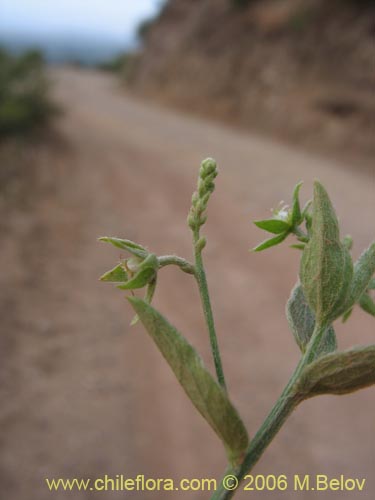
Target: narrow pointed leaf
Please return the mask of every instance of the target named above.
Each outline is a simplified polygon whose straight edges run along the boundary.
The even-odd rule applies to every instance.
[[[258,252],[277,245],[285,240],[288,235],[288,231],[277,236],[264,241],[259,245],[253,249],[254,252]]]
[[[279,234],[289,230],[290,229],[290,225],[285,221],[276,219],[268,219],[264,220],[254,221],[254,224],[258,227],[271,233],[275,234]]]
[[[350,393],[375,384],[375,345],[369,345],[371,346],[354,348],[346,351],[328,354],[318,359],[307,366],[303,372],[295,390],[305,399],[321,394],[336,394],[338,395]]]
[[[123,266],[124,265],[119,264],[109,271],[103,274],[100,278],[101,281],[112,282],[116,283],[125,282],[128,280],[128,275],[125,270]]]
[[[361,297],[359,301],[359,304],[362,309],[369,314],[373,316],[375,316],[375,304],[373,300],[370,296],[370,295],[366,293],[361,296]]]
[[[305,246],[305,243],[296,243],[298,244],[294,244],[290,245],[290,248],[301,250],[304,250]]]
[[[148,251],[143,247],[129,240],[112,237],[100,237],[99,241],[107,242],[120,249],[125,250],[138,257],[144,258],[148,255]]]
[[[343,315],[342,318],[342,322],[344,323],[349,319],[352,314],[353,310],[353,308],[348,309]]]
[[[127,297],[145,327],[166,360],[188,396],[196,408],[210,425],[223,442],[231,461],[237,463],[243,455],[248,444],[248,438],[246,430],[239,416],[222,387],[218,384],[204,366],[201,359],[195,350],[188,342],[159,312],[139,298]]]
[[[315,317],[304,296],[300,283],[297,283],[293,289],[290,297],[287,303],[286,313],[289,324],[296,341],[302,353],[304,353],[308,343],[313,333],[315,325]],[[316,357],[335,351],[337,348],[337,344],[335,332],[332,326],[327,328],[319,347],[316,353]]]

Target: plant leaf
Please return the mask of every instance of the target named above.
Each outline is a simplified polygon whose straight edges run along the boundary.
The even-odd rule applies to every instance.
[[[254,252],[258,252],[277,245],[283,241],[285,240],[288,235],[288,231],[277,236],[264,241],[259,245],[253,249]]]
[[[364,293],[361,297],[359,301],[359,304],[362,309],[369,314],[375,317],[375,304],[373,300],[368,293]]]
[[[320,394],[347,394],[375,384],[375,344],[370,346],[353,348],[346,351],[328,354],[314,361],[305,368],[295,390],[305,399],[316,396]]]
[[[300,270],[300,279],[305,297],[320,324],[328,324],[342,314],[342,307],[346,302],[349,293],[353,272],[351,257],[346,247],[340,242],[338,222],[329,198],[324,188],[319,182],[314,182],[313,217],[311,231],[311,237],[304,250],[302,256]]]
[[[293,193],[292,215],[291,218],[293,226],[297,226],[300,225],[303,220],[303,216],[302,216],[300,207],[299,198],[299,192],[301,187],[303,183],[299,182],[295,187]]]
[[[125,250],[134,255],[142,258],[146,258],[149,252],[142,246],[135,243],[129,240],[117,238],[118,237],[100,237],[99,241],[110,243],[114,246],[123,250]]]
[[[287,303],[286,313],[289,324],[296,341],[302,353],[304,353],[307,345],[313,333],[315,325],[315,317],[304,296],[300,283],[297,283],[293,289],[290,297]],[[337,348],[337,344],[335,332],[332,326],[329,326],[322,338],[322,340],[316,352],[316,357],[335,351]]]
[[[240,461],[248,444],[247,432],[236,410],[228,398],[226,393],[213,378],[204,366],[201,359],[195,350],[181,334],[157,311],[141,299],[133,297],[127,297],[147,331],[153,339],[188,396],[194,405],[224,443],[231,461],[236,463]]]
[[[99,278],[101,281],[118,283],[122,282],[126,282],[128,279],[128,275],[125,270],[122,264],[118,264],[117,266],[105,273]]]
[[[298,243],[290,245],[290,248],[301,250],[304,250],[305,246],[305,243]]]
[[[261,229],[263,229],[271,233],[275,234],[279,234],[289,230],[290,229],[290,225],[285,221],[276,219],[268,219],[264,220],[254,221],[254,224]]]
[[[354,270],[350,294],[348,301],[348,308],[355,304],[366,290],[372,281],[372,277],[375,272],[375,242],[373,242],[361,255],[357,261],[354,266]]]
[[[345,323],[350,317],[353,311],[353,308],[348,309],[343,315],[342,318],[342,322]]]

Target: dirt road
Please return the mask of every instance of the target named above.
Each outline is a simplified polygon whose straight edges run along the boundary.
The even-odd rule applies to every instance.
[[[299,356],[285,318],[284,306],[297,275],[298,254],[286,246],[257,255],[247,251],[265,236],[250,221],[264,216],[281,200],[289,201],[294,183],[304,179],[303,198],[311,192],[311,179],[318,178],[327,185],[346,232],[354,235],[356,256],[369,242],[374,232],[374,175],[356,173],[355,167],[327,162],[267,140],[159,108],[128,96],[109,76],[67,69],[54,71],[56,97],[66,111],[57,124],[65,147],[43,147],[38,154],[38,177],[32,199],[23,209],[13,210],[2,217],[1,253],[2,257],[1,289],[0,444],[0,488],[7,500],[38,500],[74,498],[206,499],[207,493],[138,493],[48,492],[44,477],[90,477],[144,474],[149,477],[218,477],[225,466],[223,449],[201,417],[195,413],[142,327],[130,328],[131,312],[121,292],[98,282],[96,278],[119,259],[119,252],[95,241],[99,235],[118,235],[138,241],[157,253],[176,253],[191,259],[190,235],[185,222],[200,160],[213,155],[218,161],[220,171],[205,230],[208,240],[205,256],[228,384],[232,396],[252,435],[281,391]],[[291,485],[287,492],[277,492],[277,499],[316,499],[314,492],[292,492],[293,474],[318,474],[367,479],[364,493],[340,492],[340,499],[373,498],[375,493],[374,388],[344,398],[322,397],[305,403],[291,417],[257,467],[256,473],[288,474]],[[161,277],[155,304],[201,350],[208,366],[212,366],[196,289],[190,277],[168,268]],[[340,347],[375,341],[372,320],[357,310],[348,325],[336,325]],[[275,492],[261,492],[256,497],[275,500]],[[324,492],[322,498],[331,498],[338,494]],[[250,491],[237,496],[248,499]]]

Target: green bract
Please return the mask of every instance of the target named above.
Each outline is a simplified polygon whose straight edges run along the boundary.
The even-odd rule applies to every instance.
[[[313,210],[313,216],[310,239],[303,251],[300,268],[300,279],[304,294],[310,307],[314,311],[317,321],[321,324],[328,324],[342,314],[342,306],[346,303],[350,290],[353,273],[353,267],[351,257],[347,248],[340,242],[338,222],[327,193],[319,182],[315,182],[314,187]]]
[[[375,345],[365,347],[355,348],[342,352],[328,354],[308,365],[302,373],[300,380],[298,384],[297,391],[302,394],[304,398],[309,398],[321,394],[346,394],[369,386],[375,384]]]
[[[288,301],[286,310],[288,322],[297,343],[302,353],[304,353],[314,331],[316,323],[314,313],[310,308],[304,296],[300,283],[297,283],[293,289],[290,297]],[[336,350],[337,344],[335,332],[332,326],[328,326],[315,354],[316,357]]]
[[[173,371],[189,398],[197,409],[210,425],[224,443],[230,461],[235,464],[239,463],[248,445],[248,435],[243,423],[224,390],[213,378],[204,366],[201,359],[195,350],[187,341],[160,313],[140,299],[130,296],[128,299],[145,327]]]

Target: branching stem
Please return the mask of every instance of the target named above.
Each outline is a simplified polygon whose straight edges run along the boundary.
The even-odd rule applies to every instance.
[[[183,271],[188,274],[190,274],[195,275],[196,271],[194,265],[182,258],[174,255],[165,255],[167,256],[162,256],[158,257],[158,261],[161,268],[169,265],[175,265],[179,267]]]
[[[224,488],[223,481],[224,477],[228,475],[234,476],[240,483],[256,464],[268,446],[274,438],[288,417],[302,400],[302,396],[296,390],[296,384],[305,366],[313,360],[327,326],[320,325],[316,324],[314,331],[304,354],[285,388],[267,417],[250,443],[244,459],[241,465],[235,468],[228,468],[215,493],[212,495],[211,500],[228,500],[234,496],[236,489],[231,491]]]

